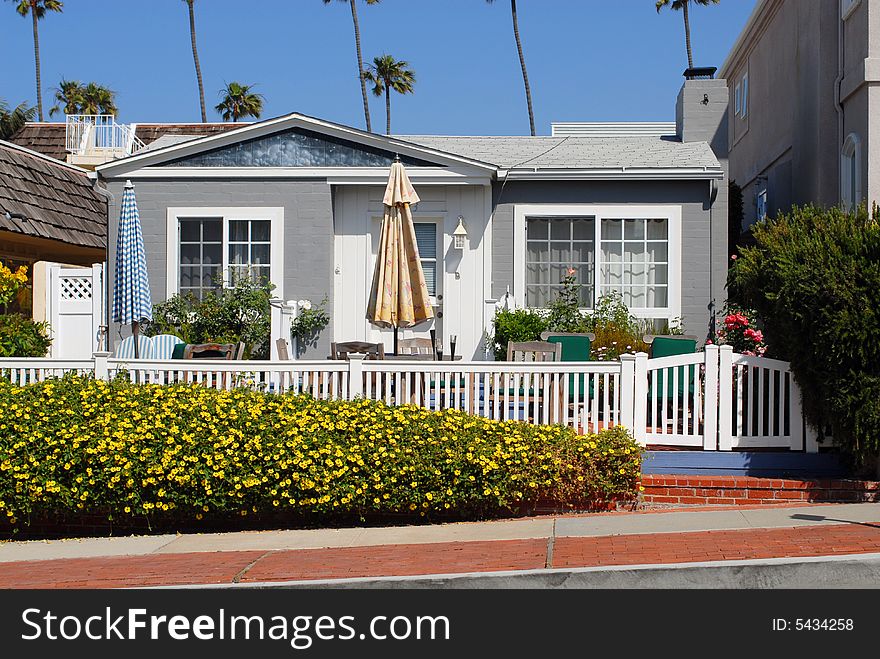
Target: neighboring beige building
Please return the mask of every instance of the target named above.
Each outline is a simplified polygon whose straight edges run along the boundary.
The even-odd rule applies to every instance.
[[[880,0],[760,0],[718,75],[727,80],[730,93],[729,126],[730,149],[729,154],[730,178],[744,189],[744,228],[753,223],[764,211],[771,217],[795,204],[816,203],[825,206],[880,201]]]

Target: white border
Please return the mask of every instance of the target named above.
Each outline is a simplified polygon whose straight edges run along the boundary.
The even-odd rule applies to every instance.
[[[514,251],[513,298],[517,307],[525,307],[526,216],[540,216],[545,217],[596,216],[596,233],[600,230],[602,217],[611,217],[618,219],[622,217],[667,219],[669,223],[668,246],[669,250],[668,259],[669,274],[668,291],[668,308],[659,308],[630,309],[632,315],[639,318],[664,318],[673,319],[681,316],[681,222],[682,210],[680,205],[642,205],[620,204],[608,205],[516,204],[514,208]]]
[[[168,207],[166,213],[166,300],[179,292],[179,244],[178,235],[179,219],[189,217],[221,217],[223,221],[223,262],[227,259],[225,252],[227,247],[228,235],[227,226],[230,219],[267,219],[271,221],[270,236],[270,281],[276,286],[271,296],[283,299],[284,251],[284,207]]]

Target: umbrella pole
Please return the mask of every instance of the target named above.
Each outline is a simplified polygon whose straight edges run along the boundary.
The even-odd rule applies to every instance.
[[[395,355],[399,354],[398,353],[398,328],[395,324],[394,328],[393,339],[393,350]]]
[[[139,323],[136,321],[132,321],[132,332],[134,339],[134,358],[139,360]]]

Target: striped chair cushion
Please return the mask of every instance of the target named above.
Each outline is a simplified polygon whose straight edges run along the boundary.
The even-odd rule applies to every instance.
[[[152,337],[152,342],[154,351],[155,359],[162,360],[169,360],[173,357],[175,345],[184,344],[185,342],[177,336],[168,334],[163,334]]]
[[[121,359],[135,359],[134,340],[131,336],[124,339],[118,346],[116,350],[116,358]],[[148,337],[140,335],[139,337],[139,359],[155,359],[155,352],[152,340]]]

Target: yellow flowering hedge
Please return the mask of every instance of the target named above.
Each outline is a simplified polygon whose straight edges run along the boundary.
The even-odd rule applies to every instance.
[[[439,516],[480,517],[517,509],[526,503],[548,500],[571,505],[636,497],[640,472],[640,450],[622,427],[583,437],[562,426],[536,426],[515,422],[498,422],[453,411],[433,412],[414,406],[392,407],[369,401],[317,401],[307,396],[275,395],[244,390],[220,391],[193,385],[134,385],[123,381],[105,382],[73,375],[21,387],[0,380],[0,516],[17,528],[34,518],[100,511],[117,519],[129,516],[193,520],[276,513],[322,522],[359,515],[407,514],[428,519]]]

